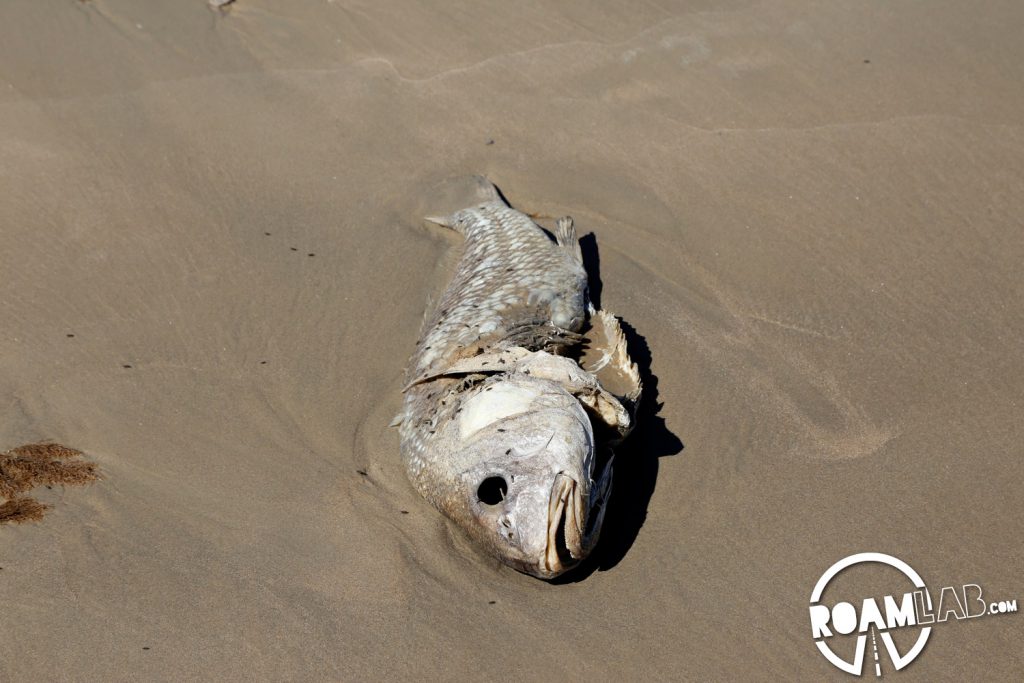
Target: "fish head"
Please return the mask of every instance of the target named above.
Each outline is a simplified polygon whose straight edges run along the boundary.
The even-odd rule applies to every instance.
[[[592,551],[600,532],[612,478],[611,460],[604,464],[595,482],[594,477],[596,451],[593,426],[579,401],[553,381],[522,378],[518,381],[494,382],[465,402],[458,425],[464,446],[462,462],[473,463],[461,472],[455,497],[449,499],[448,515],[462,526],[476,542],[507,565],[540,578],[552,579],[575,566]]]

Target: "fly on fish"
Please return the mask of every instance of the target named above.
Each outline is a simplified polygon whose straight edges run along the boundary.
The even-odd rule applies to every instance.
[[[480,548],[514,568],[541,578],[554,578],[584,560],[598,541],[612,485],[612,448],[631,431],[642,385],[635,364],[630,360],[617,318],[595,308],[588,299],[587,278],[572,218],[559,219],[553,239],[527,216],[507,205],[493,185],[482,177],[477,179],[479,203],[448,216],[426,219],[456,231],[464,236],[464,250],[454,276],[427,320],[409,367],[402,411],[396,419],[400,429],[401,455],[411,480],[420,493],[468,534]]]

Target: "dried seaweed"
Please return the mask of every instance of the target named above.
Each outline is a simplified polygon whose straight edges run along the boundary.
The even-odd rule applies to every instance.
[[[19,523],[31,521],[36,521],[42,518],[49,507],[31,498],[25,497],[17,497],[0,504],[0,524],[9,523]]]
[[[92,482],[100,478],[96,463],[81,460],[82,452],[56,443],[36,443],[20,446],[0,454],[0,499],[6,499],[0,506],[0,523],[34,521],[40,519],[49,507],[29,497],[18,495],[36,487],[46,485],[81,486]]]

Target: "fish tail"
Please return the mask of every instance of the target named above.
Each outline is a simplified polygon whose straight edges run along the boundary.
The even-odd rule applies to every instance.
[[[497,203],[503,206],[508,206],[498,189],[484,175],[474,175],[473,180],[475,184],[475,193],[482,204]],[[458,213],[447,216],[429,216],[425,217],[426,221],[451,229],[461,233],[464,232],[457,221]]]
[[[474,180],[476,183],[476,193],[480,200],[484,202],[497,202],[507,206],[507,204],[494,184],[489,181],[484,175],[475,175]]]

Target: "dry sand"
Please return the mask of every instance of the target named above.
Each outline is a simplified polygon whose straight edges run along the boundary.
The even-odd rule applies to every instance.
[[[810,639],[807,597],[823,570],[844,555],[870,550],[897,554],[935,585],[977,581],[992,596],[1023,599],[1024,279],[1024,6],[1019,2],[463,2],[238,0],[224,13],[199,0],[5,0],[0,6],[0,450],[47,438],[84,450],[105,476],[89,488],[42,491],[54,508],[41,522],[0,527],[0,680],[326,680],[484,678],[495,680],[840,678]],[[419,220],[457,202],[462,177],[489,174],[517,208],[547,216],[572,214],[599,259],[601,300],[636,329],[649,392],[641,428],[618,464],[614,506],[597,559],[569,581],[549,585],[479,557],[407,484],[389,422],[399,405],[400,379],[430,294],[444,285],[459,243]],[[1024,615],[945,624],[901,680],[1021,679]]]

